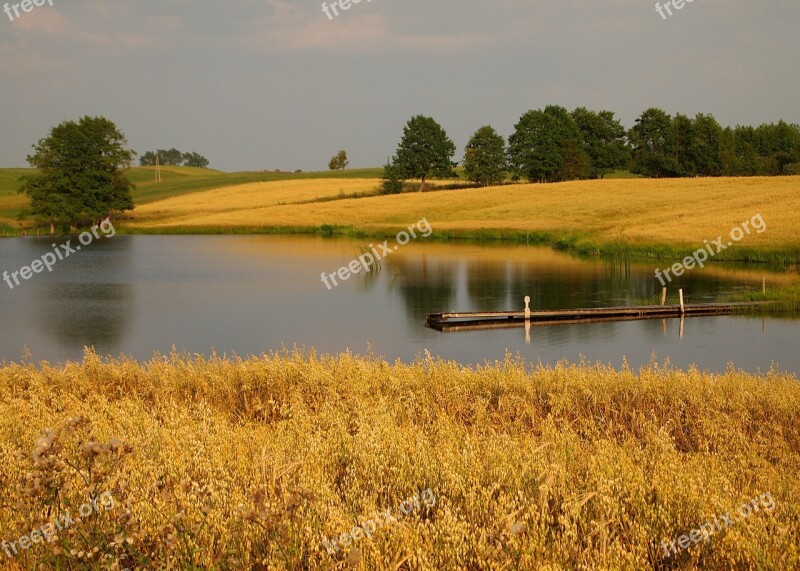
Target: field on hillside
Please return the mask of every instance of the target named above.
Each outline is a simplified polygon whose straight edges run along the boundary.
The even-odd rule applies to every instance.
[[[198,195],[196,215],[191,215],[182,199],[174,198],[155,203],[135,215],[130,228],[152,231],[175,229],[223,231],[233,227],[256,229],[305,228],[327,226],[350,227],[368,232],[393,232],[426,216],[438,235],[463,236],[545,235],[553,242],[599,246],[622,244],[643,248],[675,245],[698,247],[720,235],[727,236],[731,229],[761,213],[767,230],[762,233],[753,232],[722,256],[761,249],[800,252],[797,236],[800,231],[800,177],[774,178],[641,179],[585,181],[555,184],[531,184],[451,191],[439,191],[343,200],[303,206],[252,203],[246,195],[239,199],[231,195],[223,211],[209,212]],[[282,183],[271,183],[269,192],[277,192]]]
[[[0,482],[6,494],[0,507],[1,538],[10,542],[45,527],[56,513],[90,512],[48,544],[33,544],[4,563],[8,569],[28,569],[40,565],[78,569],[162,568],[185,569],[330,569],[334,567],[379,570],[487,569],[788,569],[800,567],[800,387],[796,378],[769,373],[759,378],[732,370],[720,376],[651,366],[639,372],[586,365],[533,369],[511,358],[476,370],[425,358],[407,366],[347,355],[319,358],[312,354],[282,354],[240,360],[161,357],[148,362],[104,361],[88,352],[83,363],[58,368],[11,365],[0,367]],[[663,547],[725,513],[736,522],[684,550]],[[739,507],[752,500],[759,508],[740,517]],[[386,524],[371,531],[370,519]],[[359,523],[372,537],[353,529]],[[349,545],[345,532],[359,539]],[[377,519],[389,509],[392,518]]]
[[[342,171],[329,171],[309,173],[296,173],[264,171],[228,173],[211,169],[185,167],[163,166],[161,170],[161,183],[155,183],[155,167],[135,167],[129,170],[126,175],[136,186],[132,193],[135,205],[140,205],[171,197],[229,186],[258,182],[312,179],[322,179],[379,178],[382,174],[382,169],[353,169]],[[28,205],[28,198],[18,193],[21,183],[20,177],[34,173],[34,169],[0,169],[0,235],[19,229],[20,225],[18,218],[23,209]],[[31,221],[24,221],[25,226],[30,226]]]
[[[322,231],[349,234],[389,235],[425,216],[432,225],[435,239],[466,238],[483,240],[504,239],[545,244],[589,254],[627,254],[662,257],[683,256],[720,236],[726,237],[732,229],[760,214],[767,229],[762,233],[753,233],[717,255],[716,259],[778,262],[790,267],[800,261],[800,177],[663,179],[612,179],[551,184],[526,184],[474,189],[444,190],[386,196],[378,195],[380,168],[316,173],[230,173],[181,167],[164,167],[160,184],[153,183],[153,167],[131,169],[129,176],[138,185],[133,195],[138,209],[120,225],[121,231],[158,233]],[[20,226],[15,219],[27,200],[16,192],[23,169],[0,169],[0,233]]]
[[[358,194],[376,194],[380,183],[374,179],[304,179],[234,185],[203,192],[195,192],[168,199],[138,206],[133,214],[138,225],[148,226],[150,222],[159,223],[167,216],[173,225],[191,225],[196,218],[223,214],[231,218],[247,216],[251,210],[286,204],[293,205],[315,201],[335,199],[342,196]]]
[[[137,186],[133,194],[135,204],[140,205],[175,196],[202,191],[212,190],[227,186],[263,182],[286,181],[297,181],[307,179],[338,179],[379,178],[382,174],[382,169],[354,169],[342,171],[328,171],[308,173],[296,173],[264,171],[228,173],[206,169],[182,167],[162,167],[162,183],[154,182],[155,167],[138,167],[128,171],[128,178]]]

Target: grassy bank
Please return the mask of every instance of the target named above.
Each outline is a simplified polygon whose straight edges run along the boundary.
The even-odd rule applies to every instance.
[[[711,260],[796,265],[800,260],[800,244],[796,238],[800,227],[800,177],[665,179],[614,179],[553,184],[521,184],[487,188],[447,190],[449,181],[434,181],[431,192],[378,196],[380,168],[317,173],[233,173],[168,166],[160,184],[154,184],[152,168],[133,169],[130,175],[137,184],[135,213],[120,222],[119,231],[131,233],[180,234],[310,233],[357,236],[389,236],[425,216],[435,230],[431,240],[504,241],[545,245],[587,256],[680,260],[721,235],[727,243],[731,230],[760,214],[767,228],[761,233],[754,232],[716,254]],[[20,173],[7,171],[0,179],[0,232],[7,233],[17,225],[10,216],[21,211],[24,201],[10,181]]]
[[[770,307],[771,311],[781,310],[788,311],[800,311],[800,281],[795,281],[788,283],[780,284],[776,286],[767,288],[765,293],[758,289],[741,293],[730,297],[732,301],[740,302],[761,301],[768,301],[774,303]]]
[[[773,374],[757,377],[735,371],[714,375],[652,367],[636,372],[587,365],[529,369],[511,359],[475,370],[425,358],[409,366],[347,356],[324,358],[294,353],[239,360],[168,357],[142,363],[127,360],[106,362],[88,353],[84,363],[57,368],[11,365],[0,368],[0,481],[7,492],[0,509],[0,526],[7,542],[41,527],[54,512],[75,511],[91,496],[113,498],[113,506],[87,516],[48,544],[35,544],[4,563],[11,570],[46,565],[62,568],[299,569],[398,569],[788,569],[800,566],[800,386],[796,379]],[[388,510],[397,519],[331,556],[321,544]],[[736,522],[685,550],[666,554],[661,541],[669,542],[729,512]],[[739,517],[738,506],[769,494],[775,507]],[[423,491],[424,502],[400,503]]]

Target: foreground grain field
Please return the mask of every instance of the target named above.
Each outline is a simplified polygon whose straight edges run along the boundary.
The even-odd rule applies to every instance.
[[[105,361],[88,352],[83,363],[63,366],[4,365],[0,370],[0,484],[5,492],[0,510],[4,568],[119,569],[579,569],[791,569],[800,567],[800,386],[796,379],[770,373],[757,377],[734,371],[719,376],[652,366],[639,372],[586,365],[530,369],[512,359],[475,370],[425,358],[407,366],[345,355],[331,359],[296,353],[246,359],[199,359],[172,355],[147,362]],[[708,522],[724,521],[723,513],[732,519],[700,542],[688,536]]]

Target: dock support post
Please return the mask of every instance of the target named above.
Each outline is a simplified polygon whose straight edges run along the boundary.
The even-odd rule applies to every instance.
[[[680,305],[681,315],[684,315],[685,311],[684,302],[683,290],[679,288],[679,293]]]
[[[667,289],[668,288],[664,287],[662,289],[661,306],[665,305],[666,301],[667,293]]]
[[[530,301],[530,296],[525,296],[524,300],[525,304],[525,319],[526,321],[530,320],[531,316],[531,313],[529,305]]]

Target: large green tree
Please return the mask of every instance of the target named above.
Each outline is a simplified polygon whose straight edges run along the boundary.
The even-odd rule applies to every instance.
[[[690,152],[695,168],[694,175],[705,176],[718,176],[723,174],[724,131],[712,114],[696,114],[693,125],[693,139],[690,146]]]
[[[501,183],[505,178],[507,168],[505,144],[505,140],[490,126],[483,126],[475,132],[466,146],[463,165],[467,179],[484,186],[488,186]]]
[[[590,178],[602,178],[609,173],[622,168],[626,165],[630,157],[625,137],[626,131],[623,125],[614,117],[614,113],[610,111],[603,111],[597,112],[589,110],[584,107],[579,107],[574,110],[571,115],[581,133],[584,144],[584,149],[591,159],[589,174]]]
[[[672,124],[670,134],[670,138],[667,147],[668,153],[672,160],[668,163],[673,165],[670,176],[686,177],[694,176],[696,170],[695,159],[692,152],[694,137],[694,123],[691,118],[683,114],[679,113],[672,120]]]
[[[453,172],[452,158],[456,150],[455,144],[447,135],[444,129],[431,117],[418,115],[411,118],[404,128],[404,134],[395,156],[390,162],[396,169],[402,179],[421,179],[419,190],[422,191],[427,177],[443,177],[452,176]]]
[[[674,146],[675,136],[671,117],[661,109],[651,108],[642,113],[628,133],[628,138],[632,148],[633,172],[654,178],[678,176],[678,163],[676,159]]]
[[[49,135],[33,146],[35,152],[27,157],[29,164],[38,169],[37,173],[26,177],[20,190],[30,197],[32,212],[38,219],[49,223],[53,233],[57,224],[63,224],[73,228],[84,222],[98,222],[112,214],[134,208],[130,192],[133,186],[125,176],[125,170],[129,168],[135,153],[125,148],[128,142],[113,122],[103,117],[90,117],[86,116],[77,121],[65,121],[51,130]]]
[[[530,181],[550,182],[579,179],[588,177],[591,161],[585,150],[581,133],[568,111],[564,107],[550,105],[543,110],[532,110],[524,114],[515,126],[515,130],[509,139],[508,161],[516,177],[525,177]]]

